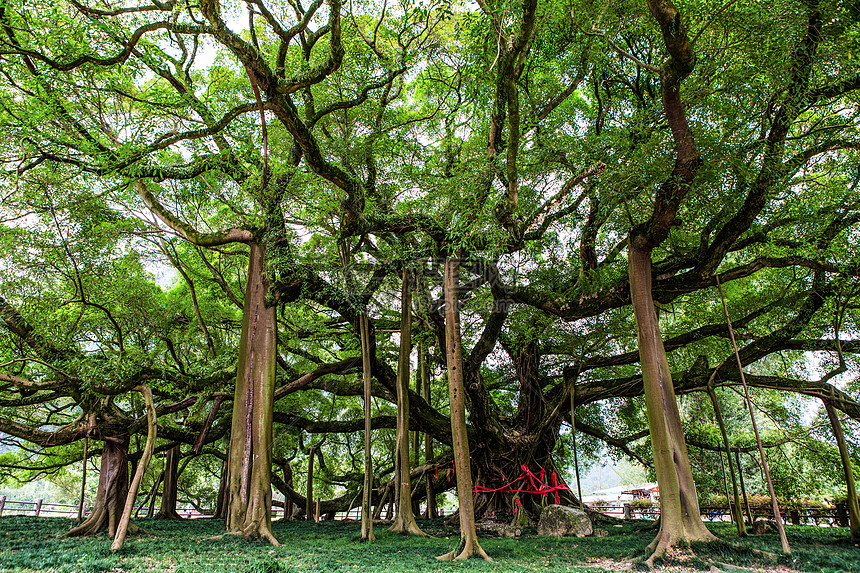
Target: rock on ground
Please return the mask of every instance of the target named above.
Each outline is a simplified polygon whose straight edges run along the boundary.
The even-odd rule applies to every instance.
[[[753,534],[758,535],[778,531],[778,528],[775,520],[771,519],[763,518],[757,518],[754,523],[753,528]]]
[[[519,538],[522,534],[522,529],[513,525],[501,523],[478,523],[477,526],[478,532],[485,535],[506,538]]]
[[[567,535],[581,537],[592,535],[593,531],[591,520],[584,511],[577,508],[559,505],[548,505],[542,510],[538,527],[538,536],[554,536],[559,537]]]

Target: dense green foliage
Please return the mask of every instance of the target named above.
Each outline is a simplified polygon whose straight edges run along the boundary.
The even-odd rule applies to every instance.
[[[856,1],[794,0],[760,3],[536,1],[448,2],[160,2],[87,4],[43,0],[0,0],[0,433],[0,480],[77,479],[88,437],[90,468],[97,469],[101,441],[120,440],[135,464],[143,447],[144,407],[132,389],[152,385],[159,411],[158,453],[141,491],[157,491],[165,451],[180,445],[180,502],[215,511],[222,459],[229,458],[230,408],[241,407],[240,385],[254,317],[244,313],[251,250],[261,251],[264,309],[275,309],[273,484],[280,494],[303,507],[308,456],[317,451],[314,490],[324,513],[353,507],[363,480],[359,315],[368,314],[372,327],[373,459],[378,503],[393,477],[400,273],[415,269],[412,338],[429,348],[430,400],[410,394],[412,429],[430,434],[437,448],[431,460],[417,451],[412,465],[446,491],[451,458],[441,269],[446,258],[463,255],[460,293],[469,430],[477,485],[502,486],[524,465],[557,473],[572,485],[574,438],[582,469],[605,455],[654,466],[630,288],[629,238],[645,241],[654,271],[651,288],[700,497],[726,493],[725,451],[706,387],[713,384],[750,493],[765,491],[717,285],[724,290],[778,494],[786,498],[843,496],[846,481],[822,400],[839,410],[855,470],[860,468],[860,343],[860,201],[860,74],[860,6]],[[476,497],[481,515],[511,516],[515,498],[509,493]],[[667,29],[659,8],[679,11]],[[535,514],[540,498],[523,499]]]

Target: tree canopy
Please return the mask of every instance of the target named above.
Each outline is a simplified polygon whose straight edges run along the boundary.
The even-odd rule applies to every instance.
[[[405,441],[395,451],[398,394],[408,393],[408,424],[440,445],[431,457],[413,450],[413,477],[451,466],[454,393],[448,402],[450,313],[456,307],[468,443],[475,483],[488,492],[508,482],[523,464],[563,475],[568,471],[573,436],[588,459],[605,449],[653,468],[664,492],[679,487],[681,500],[722,490],[712,460],[728,446],[746,451],[755,444],[738,393],[742,366],[761,419],[777,487],[784,496],[812,490],[807,469],[823,458],[842,464],[823,404],[845,423],[851,459],[859,464],[860,387],[857,383],[860,201],[859,2],[788,0],[771,3],[677,1],[349,2],[339,0],[110,2],[2,0],[0,4],[0,107],[2,138],[0,429],[19,450],[4,457],[2,472],[53,472],[82,459],[84,437],[102,441],[136,461],[148,423],[134,387],[151,385],[158,415],[159,453],[175,448],[221,482],[228,531],[271,539],[271,484],[303,508],[297,460],[304,459],[325,513],[353,505],[366,473],[358,436],[363,427],[362,357],[369,358],[374,505],[393,492]],[[499,492],[474,495],[478,515],[513,514],[517,502],[534,515],[542,502]],[[397,379],[413,362],[399,350],[412,337],[428,372],[410,387]],[[695,525],[668,533],[668,493],[664,493],[664,541],[670,545],[694,536]],[[446,297],[444,269],[455,259],[461,276]],[[736,361],[718,287],[723,289],[739,350]],[[728,435],[722,440],[710,391],[722,404]],[[426,491],[452,488],[442,471]],[[674,450],[671,476],[660,455]],[[362,317],[368,318],[368,343],[361,344]],[[835,489],[845,478],[826,476]]]

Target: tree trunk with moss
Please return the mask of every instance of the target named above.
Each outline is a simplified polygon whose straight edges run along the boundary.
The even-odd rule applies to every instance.
[[[457,291],[459,284],[459,259],[449,257],[445,263],[444,286],[445,312],[445,328],[452,437],[459,508],[460,534],[460,546],[447,554],[436,558],[442,560],[463,560],[475,555],[491,560],[480,545],[477,537],[474,506],[473,486],[471,473],[470,454],[465,415],[465,405],[466,399],[463,372],[463,353]]]
[[[89,517],[82,523],[65,534],[67,536],[79,536],[94,535],[106,529],[110,537],[114,536],[122,515],[128,491],[129,479],[128,454],[129,441],[127,436],[123,438],[107,438],[104,442],[96,497],[93,509]]]
[[[631,235],[629,247],[629,278],[645,394],[646,407],[653,452],[654,465],[660,490],[661,519],[658,535],[648,548],[654,551],[648,563],[676,544],[688,545],[694,541],[709,541],[715,539],[701,520],[695,484],[693,478],[670,371],[654,306],[652,293],[651,250],[638,235]]]
[[[248,275],[245,296],[231,431],[226,498],[226,528],[228,533],[241,535],[247,538],[262,537],[278,546],[271,529],[271,478],[273,431],[273,409],[277,344],[276,307],[266,305],[270,282],[266,272],[265,245],[252,243],[250,247]]]

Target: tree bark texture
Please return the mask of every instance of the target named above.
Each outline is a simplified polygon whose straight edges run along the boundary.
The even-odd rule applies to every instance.
[[[271,476],[273,433],[273,405],[277,343],[276,310],[274,306],[267,306],[266,301],[270,282],[266,272],[265,245],[252,243],[250,247],[248,272],[245,296],[231,431],[228,473],[226,529],[228,533],[241,535],[247,538],[263,537],[275,545],[279,545],[271,530]]]
[[[695,484],[693,478],[670,371],[654,306],[651,288],[651,250],[641,236],[631,235],[629,247],[629,277],[645,393],[646,407],[655,469],[660,490],[661,517],[658,535],[649,547],[653,552],[648,563],[665,553],[669,548],[679,543],[687,545],[692,541],[709,541],[715,539],[701,520]]]
[[[180,451],[179,446],[175,446],[167,451],[166,455],[163,481],[164,482],[160,508],[157,517],[161,519],[181,519],[177,511],[178,481],[178,471],[180,455]]]
[[[459,283],[459,259],[449,257],[445,263],[444,283],[446,348],[453,450],[454,454],[461,537],[461,546],[448,553],[437,558],[441,560],[463,560],[475,555],[491,560],[478,542],[476,530],[472,479],[471,472],[470,453],[465,416],[465,393],[463,371],[463,354],[459,314],[459,302],[457,294]]]
[[[396,496],[396,511],[391,530],[402,534],[425,535],[418,526],[414,516],[411,490],[409,434],[409,384],[411,369],[410,357],[411,353],[411,272],[404,268],[401,289],[401,311],[400,342],[397,379],[397,415],[395,480]]]
[[[115,534],[117,526],[121,518],[124,504],[128,490],[128,453],[129,441],[127,436],[121,438],[105,439],[103,449],[96,497],[92,513],[85,521],[65,534],[67,536],[77,536],[94,535],[105,529],[112,538]]]

